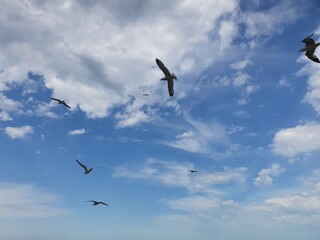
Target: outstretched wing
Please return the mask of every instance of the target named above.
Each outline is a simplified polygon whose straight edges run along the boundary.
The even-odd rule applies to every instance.
[[[86,171],[88,171],[87,167],[80,162],[76,159],[77,163]]]
[[[65,103],[63,103],[63,105],[69,108],[72,108],[70,106]]]
[[[102,202],[98,202],[104,205],[109,206],[109,204]]]
[[[168,84],[168,91],[170,96],[173,96],[174,94],[174,81],[172,80],[167,80]]]
[[[165,66],[160,60],[156,58],[156,62],[158,66],[163,72],[165,76],[170,76],[171,75],[169,71]]]
[[[315,42],[311,37],[315,34],[313,33],[307,37],[303,40],[301,41],[304,42],[306,45],[307,46],[315,44]]]
[[[317,56],[312,53],[315,51],[311,52],[308,51],[308,53],[307,51],[305,55],[311,60],[315,62],[320,63],[320,62]]]
[[[52,98],[50,99],[60,102],[60,99],[50,97]]]

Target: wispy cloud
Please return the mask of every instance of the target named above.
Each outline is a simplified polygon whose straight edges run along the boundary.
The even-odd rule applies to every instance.
[[[13,120],[11,116],[5,111],[1,111],[0,114],[0,121],[12,121]]]
[[[211,210],[219,205],[220,203],[218,200],[212,197],[210,198],[203,196],[188,196],[188,197],[176,199],[174,200],[163,200],[163,202],[171,208],[173,209],[186,211],[196,213],[205,213]]]
[[[115,177],[122,177],[139,180],[150,180],[155,182],[174,187],[181,187],[185,188],[190,192],[208,192],[215,191],[214,186],[226,184],[231,182],[238,183],[244,183],[246,178],[246,168],[244,167],[229,169],[227,168],[222,171],[212,171],[212,172],[202,169],[196,169],[199,171],[195,174],[191,175],[188,170],[194,168],[193,164],[189,162],[178,163],[174,162],[163,161],[152,159],[148,159],[142,164],[138,164],[134,166],[128,165],[120,165],[115,171],[113,175]]]
[[[0,217],[52,217],[66,214],[67,210],[54,206],[56,202],[60,200],[60,197],[48,193],[44,190],[32,184],[28,184],[10,183],[2,182],[0,185]]]
[[[18,127],[6,127],[5,129],[5,133],[10,136],[11,139],[15,139],[19,138],[22,139],[26,138],[26,136],[33,133],[33,127],[32,127],[28,125],[24,125],[26,126]]]
[[[278,164],[273,164],[269,167],[271,168],[262,169],[258,174],[258,178],[257,176],[254,180],[254,185],[263,187],[264,186],[268,186],[272,185],[274,177],[276,177],[283,173],[284,173],[285,169]]]
[[[235,70],[242,70],[246,68],[247,66],[252,65],[252,63],[249,59],[246,59],[242,60],[235,62],[230,65],[231,68]]]

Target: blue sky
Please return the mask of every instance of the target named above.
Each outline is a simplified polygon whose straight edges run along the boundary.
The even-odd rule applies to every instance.
[[[305,46],[300,41],[313,32],[315,41],[320,40],[320,4],[317,0],[291,1],[182,0],[172,1],[122,0],[100,1],[4,1],[0,10],[0,164],[0,238],[11,240],[31,240],[132,239],[208,239],[315,240],[320,234],[320,120],[320,65],[309,60],[298,50]],[[159,81],[163,76],[154,59],[160,58],[178,77],[173,98],[168,95],[166,82]],[[74,159],[90,166],[102,166],[85,175]],[[53,97],[63,99],[71,106],[70,110],[49,99]],[[110,206],[93,206],[85,201],[92,199],[107,202]],[[198,173],[190,174],[187,169],[197,169]]]

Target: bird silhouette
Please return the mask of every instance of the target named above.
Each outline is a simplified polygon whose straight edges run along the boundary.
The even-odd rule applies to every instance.
[[[306,52],[305,55],[311,60],[315,62],[320,63],[319,59],[318,58],[314,53],[316,48],[320,45],[320,41],[319,43],[315,43],[315,41],[311,38],[314,34],[313,32],[312,34],[305,38],[305,39],[301,41],[304,42],[306,46],[298,51],[301,52]]]
[[[89,168],[89,169],[79,161],[76,159],[77,163],[84,169],[84,174],[89,174],[93,169],[93,167]]]
[[[52,98],[50,99],[54,100],[58,102],[58,104],[62,104],[67,107],[70,108],[72,108],[70,106],[66,104],[65,100],[61,100],[56,98]]]
[[[144,96],[150,96],[150,94],[146,93],[141,94]]]
[[[156,58],[156,62],[158,66],[162,71],[164,73],[165,77],[160,80],[162,80],[167,81],[168,85],[168,91],[170,96],[173,96],[174,94],[174,81],[172,80],[177,80],[177,78],[175,74],[174,73],[170,73],[168,69],[165,66],[160,60]]]
[[[101,201],[90,200],[85,202],[92,202],[92,206],[95,206],[100,204],[108,206],[110,205]]]
[[[195,170],[189,169],[191,170],[188,170],[191,174],[199,171]]]

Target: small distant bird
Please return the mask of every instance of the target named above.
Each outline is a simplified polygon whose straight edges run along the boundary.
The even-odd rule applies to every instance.
[[[88,174],[94,169],[92,168],[88,169],[86,166],[76,159],[77,163],[84,169],[84,174]]]
[[[100,201],[98,202],[99,201],[90,200],[85,202],[92,202],[92,206],[95,206],[101,204],[108,206],[110,205],[108,204]]]
[[[67,107],[70,108],[72,108],[70,106],[66,104],[65,100],[61,100],[56,98],[52,98],[50,99],[54,100],[58,102],[58,104],[62,104]]]
[[[95,168],[100,168],[104,166],[100,166],[92,167],[88,169],[86,166],[76,159],[77,163],[84,169],[84,174],[88,174]]]
[[[156,58],[156,62],[158,66],[163,72],[165,76],[165,77],[160,80],[168,81],[168,87],[169,95],[172,96],[174,95],[174,81],[172,80],[177,80],[177,78],[175,74],[174,73],[170,73],[168,69],[165,66],[160,60]]]
[[[313,32],[312,34],[308,36],[308,37],[301,41],[304,42],[306,46],[298,51],[301,52],[306,51],[305,55],[311,60],[315,62],[320,63],[319,59],[318,58],[314,53],[316,48],[320,45],[320,41],[319,43],[315,43],[315,41],[311,38],[314,34]]]
[[[191,174],[199,171],[195,170],[189,169],[191,170],[188,170]]]
[[[150,94],[144,93],[141,95],[146,96],[150,96]]]

